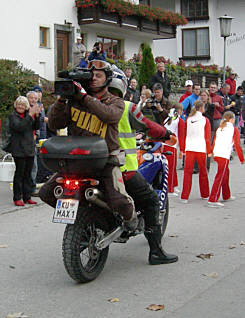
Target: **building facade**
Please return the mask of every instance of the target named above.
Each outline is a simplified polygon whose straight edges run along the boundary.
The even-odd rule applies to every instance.
[[[172,10],[184,14],[188,20],[188,25],[177,27],[176,39],[169,39],[162,41],[154,41],[154,55],[169,58],[173,61],[176,62],[182,59],[188,64],[202,63],[203,64],[216,64],[222,68],[224,61],[224,40],[220,35],[220,29],[218,17],[226,15],[233,17],[231,28],[231,36],[227,38],[226,57],[226,65],[230,66],[238,75],[237,81],[239,85],[245,78],[245,69],[242,65],[243,57],[243,53],[245,49],[245,21],[244,17],[245,7],[245,2],[241,0],[227,1],[229,0],[176,0],[172,2]],[[155,0],[152,0],[153,5]]]
[[[176,27],[149,21],[144,21],[138,17],[123,16],[123,18],[117,15],[115,21],[113,13],[108,14],[100,8],[92,10],[88,10],[81,7],[77,7],[75,0],[65,0],[67,1],[53,0],[32,1],[30,0],[10,0],[6,1],[0,1],[0,35],[2,42],[0,49],[0,58],[20,61],[25,67],[31,69],[42,77],[51,80],[55,79],[58,71],[67,67],[68,63],[72,63],[72,46],[78,36],[82,35],[84,43],[88,51],[91,51],[95,42],[99,40],[103,42],[107,52],[107,56],[114,59],[121,57],[127,59],[132,58],[134,53],[137,53],[142,42],[146,42],[152,45],[154,39],[170,38],[176,36]],[[142,4],[151,5],[149,0],[133,0],[129,2],[136,4]],[[171,4],[170,0],[164,2]]]

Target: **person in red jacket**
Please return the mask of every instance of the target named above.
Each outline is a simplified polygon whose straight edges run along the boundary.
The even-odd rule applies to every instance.
[[[181,113],[182,115],[183,108],[181,104],[175,104],[170,110],[169,114],[172,118],[172,119],[165,124],[165,128],[171,131],[177,138],[180,151],[182,154],[184,151],[184,142],[185,122],[180,117]],[[168,190],[169,196],[178,196],[178,195],[177,191],[179,190],[174,188],[178,186],[177,171],[176,172],[177,163],[177,144],[171,146],[165,143],[163,151],[168,151],[172,152],[172,155],[167,157],[168,161]],[[171,112],[175,113],[171,116]],[[176,113],[177,111],[177,115],[176,117]]]
[[[214,130],[217,130],[219,127],[221,121],[222,115],[224,111],[223,101],[221,97],[217,94],[216,93],[218,89],[217,85],[215,82],[211,82],[209,86],[209,90],[211,101],[211,103],[213,103],[215,107],[214,106],[213,122],[213,126]]]
[[[199,101],[195,102],[190,114],[185,124],[185,154],[186,156],[185,161],[184,172],[183,187],[181,195],[181,199],[182,203],[188,203],[188,200],[190,193],[192,185],[192,176],[193,168],[195,160],[197,161],[199,168],[199,184],[201,196],[202,199],[208,199],[209,195],[209,185],[207,172],[206,165],[206,152],[210,158],[211,156],[211,147],[210,143],[211,137],[211,130],[210,123],[208,119],[202,115],[205,110],[203,102]]]
[[[226,80],[225,83],[229,84],[230,86],[230,90],[228,94],[229,95],[231,96],[235,94],[236,92],[236,83],[235,76],[236,78],[236,73],[232,71],[229,76]]]
[[[210,207],[221,207],[225,205],[218,201],[222,188],[223,201],[228,201],[236,199],[231,195],[229,185],[229,170],[228,165],[233,146],[234,144],[239,160],[243,165],[245,162],[242,149],[240,145],[240,137],[238,129],[234,126],[235,120],[235,116],[233,112],[229,111],[224,113],[220,126],[216,132],[214,139],[213,146],[213,150],[214,160],[218,163],[218,168],[211,191],[209,198],[208,205]]]
[[[191,95],[192,95],[192,92],[193,84],[192,80],[187,80],[185,83],[186,90],[184,94],[180,97],[179,102],[180,103],[182,103],[185,99],[186,98]]]

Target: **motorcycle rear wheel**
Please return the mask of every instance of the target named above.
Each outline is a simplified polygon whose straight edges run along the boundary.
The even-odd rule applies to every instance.
[[[103,212],[102,214],[96,206],[88,207],[90,206],[85,206],[81,208],[80,207],[79,216],[75,223],[71,225],[67,225],[64,234],[63,239],[62,252],[64,265],[67,272],[72,279],[79,283],[87,283],[97,278],[103,269],[107,259],[109,250],[109,247],[102,250],[97,250],[95,247],[96,242],[108,231],[109,227]]]

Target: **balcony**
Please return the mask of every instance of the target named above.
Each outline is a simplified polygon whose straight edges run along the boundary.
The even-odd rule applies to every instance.
[[[141,16],[137,15],[127,15],[123,16],[116,12],[109,12],[101,5],[99,4],[92,7],[85,7],[87,8],[77,6],[78,23],[82,26],[87,26],[91,25],[91,28],[95,23],[97,27],[101,24],[106,25],[113,29],[117,28],[120,33],[120,28],[126,31],[132,31],[132,33],[139,36],[139,31],[144,36],[154,39],[168,39],[176,37],[176,25],[172,25],[164,23],[159,20],[155,20],[151,21]]]

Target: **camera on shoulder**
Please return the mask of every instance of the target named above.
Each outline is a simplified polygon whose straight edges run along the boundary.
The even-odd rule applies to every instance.
[[[88,70],[87,69],[75,68],[74,70],[70,71],[62,71],[58,73],[58,77],[64,79],[62,80],[55,81],[54,86],[54,94],[57,95],[64,96],[68,98],[72,98],[74,95],[76,91],[75,92],[75,87],[72,81],[76,81],[80,83],[85,89],[86,90],[87,89],[89,84],[89,80],[92,79],[92,73]]]

